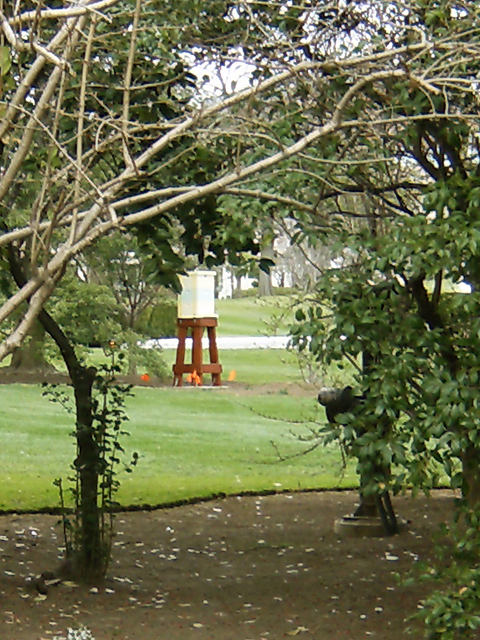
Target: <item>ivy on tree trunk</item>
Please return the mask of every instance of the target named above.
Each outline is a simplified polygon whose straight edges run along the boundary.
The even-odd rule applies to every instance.
[[[55,319],[43,308],[39,315],[39,321],[44,329],[56,343],[61,353],[70,376],[74,394],[76,417],[75,434],[77,446],[77,455],[74,463],[78,476],[78,498],[79,543],[75,551],[75,556],[69,564],[75,576],[89,582],[103,577],[107,566],[104,547],[101,534],[101,511],[98,504],[98,490],[99,478],[102,471],[98,438],[94,426],[92,393],[97,370],[93,367],[86,367],[80,361],[70,341]],[[9,247],[9,264],[11,273],[18,286],[23,286],[25,278],[20,260],[13,247]]]

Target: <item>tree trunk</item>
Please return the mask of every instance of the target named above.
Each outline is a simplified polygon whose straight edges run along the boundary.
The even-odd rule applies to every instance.
[[[476,506],[480,503],[480,449],[472,444],[466,448],[462,456],[462,463],[463,483],[462,490],[463,496],[471,507]]]
[[[272,280],[270,272],[266,272],[260,269],[259,273],[258,290],[259,297],[272,296],[273,294]],[[261,254],[261,258],[267,258],[273,260],[275,254],[274,249],[274,237],[272,234],[271,239],[268,234],[264,234],[264,243]]]
[[[77,470],[79,478],[79,499],[78,504],[80,529],[78,533],[80,538],[73,561],[75,573],[88,582],[104,577],[106,562],[105,551],[102,547],[102,541],[100,525],[101,514],[98,504],[98,486],[101,458],[98,444],[93,424],[92,399],[92,389],[95,376],[95,369],[79,366],[72,377],[76,408],[76,428],[77,456],[74,464]]]
[[[12,355],[12,359],[8,369],[16,371],[35,372],[40,373],[51,372],[55,370],[54,366],[47,362],[44,352],[45,334],[45,330],[39,322],[35,322],[32,327],[29,333],[30,337],[27,343],[15,349]]]
[[[264,271],[260,269],[259,276],[258,294],[260,297],[273,296],[273,289],[271,279],[271,274]]]
[[[138,366],[137,339],[133,332],[129,332],[126,337],[126,341],[128,349],[127,354],[127,373],[129,376],[133,376],[137,375],[138,370]]]
[[[101,510],[98,505],[98,487],[99,477],[102,471],[100,464],[100,446],[94,429],[93,402],[92,391],[96,373],[96,368],[82,365],[69,339],[55,320],[46,310],[42,309],[37,317],[43,328],[57,344],[69,372],[74,392],[76,411],[76,423],[75,432],[77,444],[77,456],[74,463],[78,473],[77,519],[79,526],[75,557],[69,559],[75,576],[89,582],[104,577],[108,561],[108,550],[104,549],[101,531]],[[11,244],[8,249],[10,270],[19,288],[25,284],[25,278],[20,260]]]

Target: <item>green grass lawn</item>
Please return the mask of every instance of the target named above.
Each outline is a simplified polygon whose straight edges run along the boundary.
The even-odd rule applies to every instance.
[[[129,422],[126,429],[132,434],[124,441],[127,452],[137,451],[140,456],[139,464],[132,474],[121,474],[122,486],[118,497],[123,504],[158,504],[220,493],[290,489],[328,488],[355,484],[355,477],[351,470],[343,476],[340,454],[333,447],[321,447],[307,455],[279,461],[278,452],[284,457],[300,454],[304,445],[298,439],[298,435],[306,435],[313,420],[323,419],[311,398],[298,398],[287,394],[237,395],[228,389],[186,388],[137,388],[128,403]],[[68,478],[75,451],[74,440],[69,435],[73,429],[73,416],[41,395],[41,388],[31,385],[2,385],[0,389],[0,463],[2,470],[2,482],[0,490],[0,509],[32,509],[56,506],[58,502],[57,490],[52,483],[56,477]]]
[[[219,349],[219,358],[223,368],[222,380],[227,380],[230,372],[235,371],[235,380],[239,383],[251,386],[266,384],[274,382],[283,383],[299,383],[303,381],[296,357],[294,354],[282,349],[255,349],[235,350]],[[165,350],[164,355],[170,371],[176,355],[175,350]],[[208,350],[203,355],[205,364],[209,362]],[[185,361],[191,362],[191,354],[187,352]],[[210,383],[208,374],[205,382]]]
[[[263,298],[251,297],[217,300],[215,304],[219,325],[218,334],[222,336],[248,335],[252,336],[263,335],[287,335],[289,327],[293,320],[292,299],[288,296],[272,296]]]
[[[132,474],[123,473],[120,477],[122,484],[118,497],[122,504],[161,504],[220,493],[355,486],[357,478],[351,468],[344,474],[340,452],[334,447],[320,447],[307,455],[301,455],[306,445],[299,440],[310,433],[309,429],[325,419],[323,410],[315,403],[315,388],[307,398],[289,392],[288,383],[301,383],[302,379],[296,357],[285,350],[220,350],[225,381],[231,371],[236,371],[235,384],[227,388],[136,388],[134,397],[128,400],[129,423],[125,427],[131,433],[124,445],[130,454],[135,451],[140,455],[138,466]],[[68,479],[75,454],[73,416],[43,396],[39,385],[0,385],[0,464],[1,468],[0,509],[35,509],[58,506],[58,493],[52,482],[57,478]],[[276,297],[269,299],[243,298],[235,300],[218,301],[220,335],[256,335],[288,332],[288,297]],[[101,350],[95,350],[91,360],[97,364],[106,357]],[[175,350],[164,352],[169,369],[175,358]],[[249,394],[240,393],[237,386],[250,388]],[[284,387],[275,392],[275,382]]]
[[[272,382],[285,383],[302,383],[303,379],[295,354],[283,349],[249,349],[241,350],[219,349],[219,356],[223,369],[222,377],[224,381],[228,379],[230,372],[235,371],[235,380],[242,384],[251,386],[267,384]],[[101,349],[92,349],[87,363],[97,366],[108,362],[108,358]],[[172,372],[172,366],[175,361],[176,349],[168,349],[163,352],[168,371]],[[209,355],[208,350],[204,350],[203,359],[204,363],[209,363]],[[140,366],[138,371],[139,375],[143,373],[150,373],[147,367]],[[184,362],[191,362],[191,352],[187,350]],[[210,384],[210,378],[207,374],[206,383]],[[59,365],[58,369],[65,369]]]

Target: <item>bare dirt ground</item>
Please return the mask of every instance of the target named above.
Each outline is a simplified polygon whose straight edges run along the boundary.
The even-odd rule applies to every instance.
[[[68,628],[88,627],[96,640],[228,640],[272,640],[291,637],[320,640],[402,640],[406,637],[422,638],[421,623],[408,621],[427,592],[424,583],[406,587],[399,579],[436,554],[432,538],[437,532],[439,523],[449,519],[454,499],[450,491],[437,491],[429,498],[398,497],[393,501],[398,515],[410,521],[409,529],[392,538],[340,539],[332,530],[335,519],[353,511],[358,495],[354,492],[318,492],[252,497],[235,497],[155,511],[120,513],[117,517],[112,563],[106,583],[90,588],[67,582],[49,588],[47,595],[39,594],[32,579],[36,574],[57,568],[62,540],[59,518],[47,515],[0,515],[0,639],[5,640],[39,640],[66,637]]]

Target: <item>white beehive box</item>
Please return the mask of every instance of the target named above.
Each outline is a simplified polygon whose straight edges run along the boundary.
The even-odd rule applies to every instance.
[[[196,270],[184,276],[180,276],[182,291],[178,298],[178,318],[199,318],[216,317],[215,310],[215,271]]]

